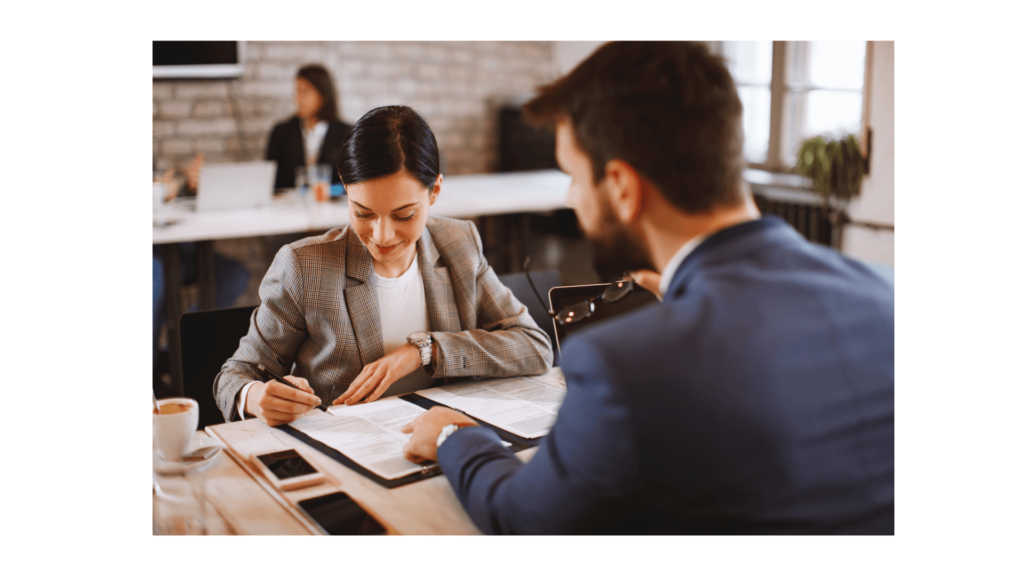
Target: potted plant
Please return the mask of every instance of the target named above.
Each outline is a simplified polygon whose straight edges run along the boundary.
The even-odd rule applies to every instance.
[[[841,237],[842,226],[847,222],[846,209],[851,199],[859,195],[864,172],[865,163],[856,137],[848,133],[834,139],[823,136],[813,137],[803,142],[797,154],[796,172],[812,181],[814,190],[821,195],[829,220],[833,227],[833,246],[838,248],[840,243],[835,240]]]

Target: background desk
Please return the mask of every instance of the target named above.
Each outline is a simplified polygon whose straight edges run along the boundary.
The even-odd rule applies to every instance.
[[[321,203],[303,201],[294,192],[275,197],[271,205],[261,208],[198,212],[171,205],[164,208],[162,217],[173,224],[153,228],[153,244],[163,246],[170,369],[173,386],[182,391],[180,334],[178,324],[182,309],[180,296],[181,272],[177,243],[197,242],[199,310],[215,308],[215,293],[212,244],[213,240],[296,233],[313,234],[351,224],[346,200]],[[466,219],[487,216],[548,212],[569,207],[565,201],[571,177],[557,170],[444,177],[440,195],[430,210],[431,215]],[[529,244],[529,219],[519,218],[515,243],[510,243],[509,261],[524,260]]]

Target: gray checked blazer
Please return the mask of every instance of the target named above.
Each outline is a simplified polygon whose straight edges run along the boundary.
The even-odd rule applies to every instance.
[[[213,384],[214,394],[227,422],[237,419],[236,398],[247,382],[266,379],[256,366],[260,364],[278,374],[290,373],[305,378],[326,405],[345,392],[364,366],[384,356],[378,297],[370,253],[349,226],[282,246],[259,288],[262,303],[253,313],[247,335],[242,338],[234,355],[225,363]],[[502,285],[484,257],[480,237],[472,222],[431,217],[417,245],[431,334],[438,347],[436,368],[425,367],[430,378],[502,377],[545,373],[554,359],[550,340],[508,288]]]

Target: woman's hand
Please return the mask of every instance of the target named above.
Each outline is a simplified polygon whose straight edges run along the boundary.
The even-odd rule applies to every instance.
[[[394,382],[411,373],[421,365],[421,358],[419,348],[409,343],[407,343],[376,361],[366,365],[349,387],[347,391],[334,401],[334,405],[342,404],[351,405],[358,403],[365,398],[365,402],[372,402],[379,398]]]
[[[302,418],[304,414],[321,403],[320,398],[316,396],[306,379],[289,375],[284,378],[302,389],[297,390],[287,385],[274,380],[265,383],[257,382],[252,385],[246,397],[245,411],[255,416],[269,426],[276,426],[294,421]]]

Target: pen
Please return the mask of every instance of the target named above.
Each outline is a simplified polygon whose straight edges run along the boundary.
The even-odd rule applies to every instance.
[[[300,388],[283,377],[276,374],[267,369],[263,364],[258,364],[258,369],[275,380],[302,392],[309,392]],[[322,404],[315,407],[320,409],[322,411],[326,411],[326,408]]]

